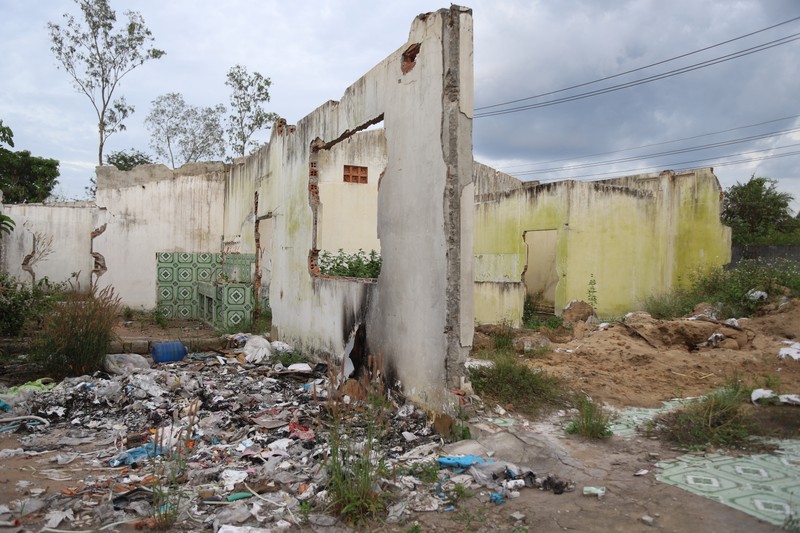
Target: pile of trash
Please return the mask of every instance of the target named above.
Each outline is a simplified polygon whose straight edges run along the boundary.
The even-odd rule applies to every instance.
[[[487,499],[498,505],[525,487],[562,492],[574,489],[574,484],[508,463],[472,457],[439,456],[445,440],[434,432],[427,414],[391,391],[376,397],[369,378],[358,380],[339,375],[325,363],[282,363],[297,356],[290,347],[258,336],[231,335],[229,350],[189,354],[179,361],[155,365],[134,353],[108,357],[105,372],[55,382],[45,379],[0,392],[0,435],[16,435],[20,447],[1,451],[0,458],[29,457],[40,463],[33,478],[17,489],[21,497],[0,506],[0,526],[43,525],[48,528],[86,529],[128,523],[145,528],[163,527],[165,519],[175,523],[171,529],[227,531],[268,531],[308,522],[332,526],[340,519],[323,514],[330,508],[328,488],[331,456],[346,462],[365,449],[378,454],[387,474],[379,475],[375,489],[392,495],[387,520],[395,522],[406,520],[412,511],[448,510],[447,487],[457,483],[486,489]],[[365,447],[366,431],[379,411],[384,414],[380,443]],[[331,447],[342,445],[330,437],[334,425],[347,427],[348,453],[332,454]],[[438,471],[436,483],[421,482],[418,473],[431,466]],[[64,488],[54,494],[34,485],[57,480]]]

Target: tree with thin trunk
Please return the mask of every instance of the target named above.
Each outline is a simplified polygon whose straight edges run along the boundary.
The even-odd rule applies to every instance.
[[[237,157],[242,157],[259,146],[252,138],[253,134],[257,131],[269,128],[278,117],[275,113],[267,112],[264,108],[264,104],[270,100],[269,89],[271,82],[270,78],[266,78],[258,72],[249,73],[246,68],[239,64],[229,69],[225,84],[231,88],[231,113],[227,121],[227,132],[231,148]]]
[[[156,155],[175,168],[187,163],[210,159],[216,157],[222,158],[225,154],[225,145],[221,119],[226,110],[222,103],[212,107],[198,107],[186,103],[181,93],[170,93],[157,97],[152,103],[152,108],[144,122],[151,135],[150,145]]]
[[[138,12],[126,11],[127,22],[123,27],[115,29],[116,13],[110,6],[108,0],[75,0],[83,15],[82,20],[78,20],[70,14],[64,14],[65,25],[47,23],[52,44],[51,49],[62,67],[70,75],[77,90],[88,97],[97,115],[99,139],[98,154],[98,164],[103,165],[103,150],[108,137],[114,133],[125,129],[124,120],[134,111],[134,107],[126,102],[124,97],[112,99],[122,78],[149,59],[158,59],[166,53],[162,50],[147,47],[155,40]]]

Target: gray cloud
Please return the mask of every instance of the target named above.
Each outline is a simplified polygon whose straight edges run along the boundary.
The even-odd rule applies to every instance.
[[[141,12],[166,57],[144,65],[124,80],[120,90],[137,109],[125,131],[110,138],[109,149],[148,148],[143,121],[154,97],[177,90],[193,105],[228,104],[224,72],[237,62],[273,78],[271,108],[294,123],[327,99],[338,99],[348,85],[406,41],[411,21],[419,13],[447,6],[427,0],[376,3],[353,0],[308,3],[244,0],[223,3],[209,0],[111,0],[120,17],[127,8]],[[476,106],[489,105],[554,90],[632,69],[720,42],[799,15],[800,8],[793,0],[691,1],[616,0],[611,2],[567,1],[474,1]],[[510,171],[582,163],[582,156],[697,135],[800,113],[796,95],[800,93],[800,41],[672,78],[577,101],[474,121],[475,157]],[[0,26],[0,117],[14,129],[18,148],[72,162],[62,166],[62,193],[78,197],[90,178],[85,170],[94,160],[96,148],[95,118],[87,100],[73,90],[65,73],[58,70],[49,49],[46,22],[59,20],[63,10],[76,11],[72,3],[4,0]],[[551,179],[611,170],[619,171],[711,157],[800,142],[798,135],[706,151],[530,177]],[[779,179],[782,188],[800,197],[800,173],[797,156],[715,168],[724,186],[747,179],[753,172]],[[800,31],[800,21],[678,62],[607,82],[617,83],[707,59]],[[789,121],[663,147],[669,149],[800,126],[800,121]],[[611,158],[650,153],[656,148],[605,156]],[[601,87],[595,85],[543,99]],[[539,164],[556,159],[567,159],[556,164]]]

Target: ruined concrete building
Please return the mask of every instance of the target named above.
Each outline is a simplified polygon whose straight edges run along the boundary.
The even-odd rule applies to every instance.
[[[719,185],[710,170],[631,177],[605,181],[528,185],[472,161],[473,76],[472,14],[469,9],[455,6],[415,18],[407,42],[346,89],[340,101],[328,101],[294,125],[276,122],[269,143],[252,155],[232,162],[190,164],[173,171],[157,164],[124,172],[99,166],[95,204],[4,205],[2,211],[17,221],[17,230],[2,240],[0,268],[21,279],[71,280],[83,287],[113,285],[130,308],[159,308],[166,317],[199,318],[218,326],[235,327],[248,322],[256,305],[269,305],[273,314],[273,336],[309,353],[349,360],[357,367],[369,353],[381,357],[385,374],[411,398],[437,410],[447,406],[447,389],[461,386],[475,322],[519,321],[526,293],[557,311],[572,298],[584,298],[590,274],[596,281],[600,313],[618,314],[635,306],[644,294],[671,288],[689,269],[728,262],[731,235],[719,222]],[[384,265],[377,280],[321,276],[318,266],[320,250],[379,250]]]

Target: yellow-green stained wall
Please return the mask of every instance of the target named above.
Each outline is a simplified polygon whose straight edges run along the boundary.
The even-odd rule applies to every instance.
[[[720,185],[709,168],[678,174],[667,172],[592,182],[567,181],[542,185],[533,183],[510,188],[506,177],[496,193],[491,192],[497,175],[492,169],[476,163],[476,189],[483,193],[476,196],[475,241],[475,288],[476,322],[481,323],[509,320],[518,324],[526,290],[519,288],[529,254],[523,239],[524,232],[534,230],[557,230],[556,271],[559,280],[555,292],[555,307],[557,312],[573,299],[587,300],[590,279],[595,278],[598,315],[605,317],[618,316],[637,308],[649,294],[667,291],[677,284],[687,282],[698,269],[726,264],[730,259],[730,229],[720,223]],[[535,258],[536,250],[530,250],[531,258]]]

